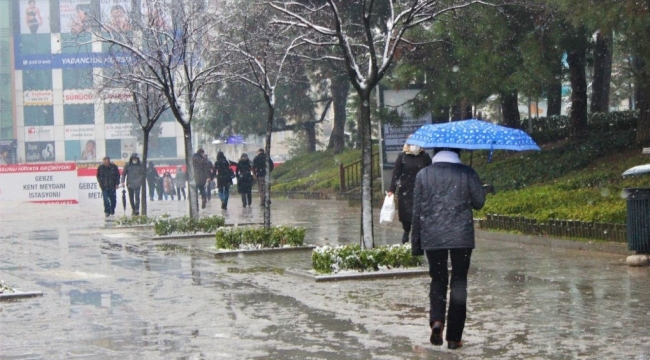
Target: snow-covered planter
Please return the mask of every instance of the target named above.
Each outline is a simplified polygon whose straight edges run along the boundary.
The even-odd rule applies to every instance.
[[[12,294],[15,292],[14,289],[13,289],[4,283],[4,281],[0,280],[0,294]]]
[[[199,218],[198,220],[187,216],[172,218],[167,215],[154,218],[153,222],[155,234],[159,236],[169,235],[173,233],[180,234],[193,234],[201,232],[206,233],[213,233],[217,231],[217,229],[225,225],[225,220],[223,217],[216,215],[212,215]]]
[[[306,229],[297,227],[287,226],[275,226],[268,229],[260,227],[243,227],[219,228],[216,232],[216,248],[230,250],[243,250],[266,249],[285,247],[296,247],[303,246]]]
[[[131,226],[149,225],[153,225],[155,218],[144,215],[138,215],[134,216],[121,216],[115,220],[115,225],[124,227]]]
[[[336,273],[342,270],[373,271],[378,271],[384,269],[420,267],[423,263],[423,257],[419,256],[415,257],[411,255],[411,248],[410,244],[398,245],[386,245],[371,249],[366,249],[362,250],[359,245],[352,245],[347,245],[332,247],[328,246],[318,247],[312,251],[312,268],[318,273]]]

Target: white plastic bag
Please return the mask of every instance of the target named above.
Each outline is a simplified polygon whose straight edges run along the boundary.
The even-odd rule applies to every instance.
[[[384,201],[380,214],[380,225],[391,223],[393,221],[395,213],[395,207],[394,196],[391,194],[387,194]]]

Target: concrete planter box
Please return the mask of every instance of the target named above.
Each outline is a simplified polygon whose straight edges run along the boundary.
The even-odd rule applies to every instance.
[[[369,272],[346,272],[337,274],[325,275],[317,275],[307,271],[293,270],[295,269],[286,270],[285,273],[303,278],[317,282],[325,282],[357,280],[371,280],[393,278],[404,278],[413,277],[428,276],[428,269],[423,267],[418,268],[402,268]]]
[[[223,251],[216,250],[214,251],[209,250],[203,251],[212,255],[216,258],[229,257],[233,256],[246,255],[260,255],[281,253],[307,251],[311,252],[316,246],[310,245],[304,245],[306,246],[290,247],[274,248],[252,249],[241,250]]]
[[[0,294],[0,301],[7,300],[11,300],[34,297],[43,296],[43,293],[39,291],[25,291],[27,292],[19,291],[14,289],[14,293],[4,293]]]

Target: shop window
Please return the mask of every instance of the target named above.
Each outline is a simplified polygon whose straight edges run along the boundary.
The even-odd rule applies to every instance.
[[[53,106],[49,105],[50,106],[24,106],[24,126],[49,126],[54,125]]]
[[[90,104],[80,104],[78,105],[63,105],[64,115],[64,125],[72,125],[93,124],[95,123],[94,114],[94,105]]]
[[[32,69],[30,70],[23,70],[23,90],[47,90],[52,89],[52,71],[48,69]]]

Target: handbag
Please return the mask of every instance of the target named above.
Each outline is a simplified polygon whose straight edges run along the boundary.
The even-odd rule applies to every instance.
[[[395,212],[395,207],[394,196],[387,194],[384,200],[382,208],[380,214],[380,225],[384,225],[392,222],[394,218]]]

